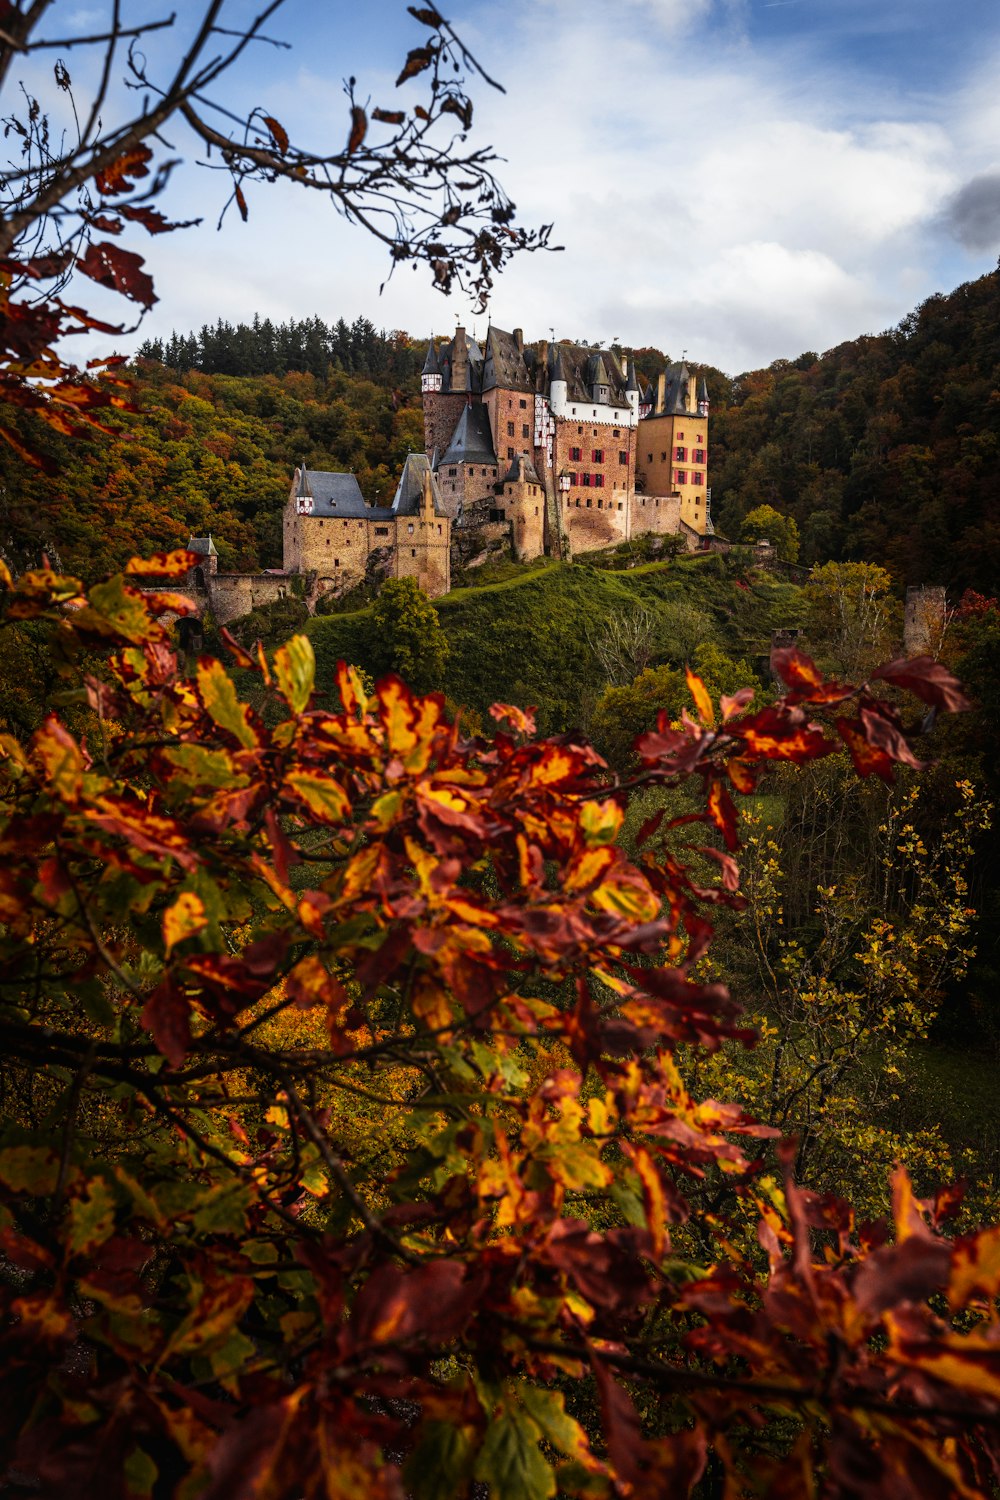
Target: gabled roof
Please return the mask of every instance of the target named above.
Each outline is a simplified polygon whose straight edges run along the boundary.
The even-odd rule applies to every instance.
[[[529,373],[521,348],[513,335],[490,325],[485,341],[482,386],[484,392],[497,387],[527,391],[534,391],[534,383]]]
[[[437,351],[439,369],[443,376],[442,391],[463,394],[470,392],[479,393],[482,387],[483,354],[475,340],[468,338],[463,328],[458,327],[452,340]]]
[[[391,509],[391,515],[395,517],[415,515],[419,513],[425,479],[430,476],[436,514],[444,514],[436,481],[431,471],[429,461],[425,453],[411,453],[407,455]]]
[[[189,537],[187,545],[187,550],[206,556],[217,555],[217,550],[210,534],[206,537]]]
[[[480,403],[465,406],[445,453],[440,459],[438,467],[451,464],[478,464],[496,467],[498,462],[491,433],[487,408]]]

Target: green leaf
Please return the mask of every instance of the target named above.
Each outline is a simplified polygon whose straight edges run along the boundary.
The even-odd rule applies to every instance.
[[[197,670],[198,689],[206,711],[216,724],[230,733],[247,749],[256,748],[259,742],[257,733],[249,719],[249,709],[246,705],[239,702],[235,686],[220,661],[201,658]]]
[[[557,1493],[554,1472],[539,1447],[542,1430],[525,1410],[509,1408],[490,1421],[485,1441],[476,1461],[475,1477],[488,1485],[491,1500],[549,1500]]]
[[[128,1456],[123,1464],[124,1475],[127,1487],[126,1493],[129,1500],[145,1500],[153,1495],[154,1486],[159,1476],[159,1471],[155,1463],[142,1449],[136,1448]]]
[[[59,1173],[59,1161],[55,1151],[45,1147],[13,1146],[0,1150],[0,1180],[6,1187],[15,1192],[27,1191],[39,1196],[50,1194],[55,1191]]]
[[[468,1430],[447,1422],[435,1421],[427,1424],[404,1469],[405,1490],[415,1500],[439,1500],[466,1493],[473,1474],[475,1453]]]
[[[121,575],[116,575],[110,579],[94,586],[88,591],[89,605],[72,617],[75,624],[98,630],[103,634],[116,635],[134,643],[142,643],[160,636],[161,629],[151,616],[142,595],[127,588]]]
[[[565,1411],[565,1395],[558,1390],[524,1384],[518,1387],[518,1395],[523,1405],[531,1417],[540,1427],[545,1438],[553,1447],[568,1457],[575,1458],[589,1454],[589,1445],[584,1428]]]
[[[85,1193],[71,1200],[68,1213],[69,1229],[66,1243],[73,1254],[83,1254],[107,1240],[115,1229],[115,1198],[112,1188],[102,1178],[94,1178],[87,1183]]]
[[[294,713],[302,713],[308,705],[314,689],[316,664],[312,644],[306,636],[299,634],[276,651],[274,658],[274,671],[279,689]]]

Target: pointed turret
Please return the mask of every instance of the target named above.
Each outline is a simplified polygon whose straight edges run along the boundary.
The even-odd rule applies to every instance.
[[[565,372],[563,357],[559,345],[555,344],[552,348],[550,360],[550,385],[549,396],[551,410],[555,416],[560,416],[566,410],[568,394],[568,384]]]
[[[438,392],[442,389],[442,370],[432,334],[429,343],[421,379],[421,388],[423,393]]]
[[[628,358],[627,366],[626,398],[633,417],[637,420],[640,414],[640,406],[641,398],[634,358]]]
[[[698,401],[698,414],[703,417],[708,417],[710,407],[707,384],[705,379],[702,375],[699,388]]]

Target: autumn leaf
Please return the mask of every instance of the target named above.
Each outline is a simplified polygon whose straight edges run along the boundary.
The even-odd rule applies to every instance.
[[[149,175],[149,164],[153,153],[149,147],[140,143],[129,148],[108,165],[98,171],[95,175],[95,182],[98,192],[103,196],[109,196],[132,190],[135,180]]]
[[[312,645],[307,636],[299,634],[277,650],[274,656],[274,673],[278,688],[295,714],[300,714],[307,708],[314,689],[315,679],[315,658]]]
[[[204,657],[199,660],[197,671],[198,691],[206,711],[217,725],[235,737],[241,745],[248,749],[256,748],[259,743],[259,737],[251,721],[249,708],[238,700],[235,686],[220,662],[213,658]]]
[[[275,149],[282,155],[288,152],[290,143],[288,133],[280,122],[270,115],[262,116],[263,122],[267,128]]]
[[[351,127],[347,147],[348,154],[352,154],[360,148],[366,136],[368,124],[366,112],[361,106],[353,105],[351,112]]]
[[[434,54],[430,48],[417,48],[410,51],[396,82],[397,87],[409,79],[415,76],[430,66],[433,60]]]
[[[89,243],[85,254],[75,262],[79,270],[99,284],[121,293],[148,309],[158,300],[153,290],[152,277],[143,270],[143,258],[134,253],[105,241]]]
[[[872,680],[882,679],[911,692],[933,707],[949,712],[969,711],[972,705],[955,677],[939,662],[927,655],[909,659],[897,659],[881,667],[872,674]]]
[[[189,891],[182,891],[174,902],[163,914],[162,927],[165,952],[168,957],[176,945],[204,930],[208,923],[208,918],[203,900],[196,893]]]

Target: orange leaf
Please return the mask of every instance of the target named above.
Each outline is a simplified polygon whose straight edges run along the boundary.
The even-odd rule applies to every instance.
[[[686,672],[686,679],[688,687],[694,699],[699,716],[703,725],[707,727],[713,727],[715,722],[715,716],[713,704],[703,681],[687,667]]]
[[[351,111],[351,128],[347,148],[348,154],[352,154],[360,148],[366,136],[368,126],[367,115],[362,107],[355,105]]]
[[[209,925],[204,901],[192,891],[182,891],[172,905],[164,912],[162,920],[162,932],[167,956],[177,944],[195,935]]]

